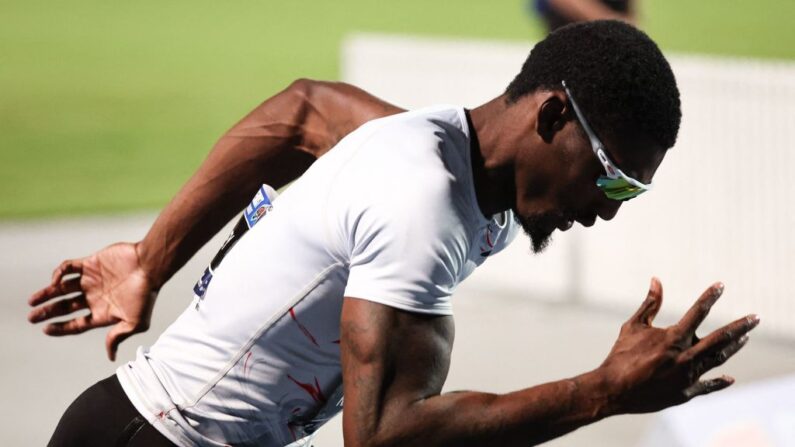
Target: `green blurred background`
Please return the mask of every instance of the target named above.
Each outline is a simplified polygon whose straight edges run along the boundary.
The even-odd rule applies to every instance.
[[[219,135],[248,110],[298,77],[338,79],[339,47],[346,33],[362,31],[535,41],[544,34],[540,23],[528,15],[525,1],[437,1],[315,0],[210,2],[175,0],[168,2],[145,0],[135,2],[0,0],[0,219],[157,208],[165,203],[198,165]],[[795,0],[759,0],[754,2],[735,0],[641,0],[641,26],[667,51],[716,54],[760,58],[795,59]]]

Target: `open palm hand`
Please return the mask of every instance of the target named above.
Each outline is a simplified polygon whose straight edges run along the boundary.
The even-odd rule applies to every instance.
[[[85,258],[65,261],[54,270],[51,284],[32,295],[29,300],[30,306],[37,306],[27,315],[30,322],[37,323],[69,315],[72,319],[48,323],[44,328],[45,333],[52,336],[72,335],[100,327],[111,326],[106,338],[107,356],[114,361],[118,344],[133,334],[146,331],[149,327],[151,315],[157,293],[140,264],[136,244],[128,243],[118,243],[109,246]],[[87,309],[90,313],[74,316],[69,314]]]

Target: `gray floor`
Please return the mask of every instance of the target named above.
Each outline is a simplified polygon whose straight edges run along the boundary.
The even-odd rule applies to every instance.
[[[1,301],[0,350],[5,366],[0,373],[0,395],[4,396],[0,410],[0,445],[36,446],[45,444],[63,410],[86,387],[112,373],[117,365],[106,360],[104,352],[104,331],[96,331],[79,336],[59,339],[45,337],[38,327],[28,324],[26,299],[31,292],[47,283],[51,271],[64,257],[79,257],[112,242],[139,239],[152,220],[151,214],[84,219],[67,219],[49,222],[21,222],[0,224],[0,279],[6,287],[6,294]],[[543,304],[528,297],[498,295],[475,283],[465,285],[455,299],[457,326],[456,345],[447,390],[464,389],[503,392],[581,373],[597,366],[611,346],[622,320],[619,314],[576,306]],[[722,369],[738,378],[738,387],[760,379],[795,373],[795,349],[793,345],[753,337],[748,347]],[[119,355],[121,361],[131,359],[137,346],[150,344],[191,299],[190,287],[219,242],[215,241],[164,288],[158,302],[152,327],[148,333],[133,338],[122,345]],[[634,446],[647,427],[651,416],[620,416],[579,430],[547,445],[554,446]],[[338,418],[324,428],[318,437],[318,447],[343,446]]]

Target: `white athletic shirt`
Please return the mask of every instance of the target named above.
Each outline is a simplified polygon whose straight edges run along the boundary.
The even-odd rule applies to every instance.
[[[371,121],[348,135],[273,202],[273,208],[239,240],[217,267],[202,299],[197,297],[151,348],[138,350],[136,359],[118,368],[117,375],[132,404],[164,435],[179,445],[285,446],[310,434],[342,408],[339,319],[344,296],[355,297],[413,312],[438,315],[452,315],[450,296],[458,284],[490,255],[501,249],[515,237],[517,227],[510,212],[501,213],[488,220],[481,214],[476,200],[470,156],[469,128],[462,107],[438,106]]]

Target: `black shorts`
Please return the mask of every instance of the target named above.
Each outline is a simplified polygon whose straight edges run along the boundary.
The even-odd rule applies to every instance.
[[[155,429],[134,407],[124,392],[117,378],[113,375],[95,384],[82,393],[67,409],[58,424],[48,446],[55,447],[77,446],[84,447],[119,447],[126,446],[171,447],[175,445]]]

